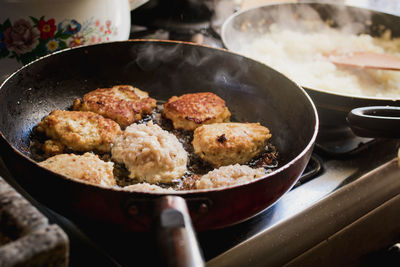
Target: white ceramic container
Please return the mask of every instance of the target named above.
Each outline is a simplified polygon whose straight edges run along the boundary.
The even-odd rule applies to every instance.
[[[135,0],[30,0],[0,0],[0,82],[17,69],[27,63],[46,54],[70,47],[112,41],[127,40],[130,32],[130,7],[135,7]]]

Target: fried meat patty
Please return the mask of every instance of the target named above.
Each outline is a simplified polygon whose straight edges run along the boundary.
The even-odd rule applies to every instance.
[[[224,100],[212,93],[208,92],[202,93],[185,94],[179,97],[175,96],[171,97],[164,105],[163,116],[171,120],[175,129],[193,130],[202,125],[220,122],[228,122],[231,114],[226,105]]]
[[[235,164],[235,165],[224,166],[213,170],[204,175],[198,180],[195,183],[195,187],[198,189],[207,189],[224,187],[232,185],[242,184],[263,176],[265,172],[264,168],[260,168],[254,169],[246,165]]]
[[[171,193],[176,191],[175,190],[171,188],[164,188],[154,184],[145,183],[144,181],[144,183],[140,183],[127,186],[123,187],[123,189],[129,191],[148,192],[154,192],[156,193],[167,192]]]
[[[150,183],[162,182],[167,183],[173,180],[181,178],[187,170],[188,155],[179,141],[176,136],[164,130],[150,121],[146,124],[133,124],[127,127],[122,135],[116,139],[111,151],[112,155],[112,159],[120,163],[123,163],[130,172],[129,177]]]
[[[52,141],[46,143],[43,147],[46,153],[51,154],[55,151],[61,152],[64,146],[72,150],[84,152],[94,150],[100,152],[109,152],[111,148],[111,144],[114,139],[121,134],[120,126],[115,122],[100,115],[92,112],[54,110],[38,124],[37,131],[40,132],[45,133],[48,138],[52,139]],[[56,150],[58,146],[60,149]]]
[[[113,173],[113,162],[106,162],[100,159],[97,155],[88,152],[82,155],[68,154],[62,154],[51,157],[42,162],[38,163],[41,166],[49,169],[59,174],[67,176],[71,178],[82,180],[88,182],[92,184],[108,186],[113,187],[116,183]]]
[[[73,110],[91,111],[102,115],[115,121],[123,128],[124,128],[141,119],[144,114],[150,114],[156,105],[156,100],[148,96],[148,93],[128,85],[117,85],[110,88],[99,88],[84,95],[82,100],[76,99],[73,105]]]
[[[213,123],[215,124],[204,125],[198,128],[194,131],[194,135],[192,143],[195,153],[204,160],[217,167],[239,163],[240,164],[244,164],[260,153],[265,147],[267,141],[271,136],[269,129],[257,123]]]

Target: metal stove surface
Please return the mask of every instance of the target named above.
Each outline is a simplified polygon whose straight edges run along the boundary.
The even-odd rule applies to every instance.
[[[208,262],[208,266],[241,266],[250,263],[254,266],[281,266],[292,261],[292,265],[297,266],[295,259],[302,254],[323,242],[327,242],[330,238],[383,204],[397,197],[400,192],[400,169],[397,154],[400,140],[372,140],[356,153],[352,152],[332,157],[322,157],[323,165],[322,173],[311,180],[295,188],[281,198],[273,207],[242,225],[235,226],[231,229],[227,229],[224,236],[217,237],[218,233],[207,233],[218,240],[228,237],[237,244],[215,256]],[[389,217],[388,222],[381,222],[378,231],[382,239],[378,241],[371,238],[368,245],[362,250],[357,250],[359,246],[351,248],[344,254],[340,254],[340,260],[335,260],[327,255],[325,259],[318,262],[324,266],[340,266],[354,264],[361,264],[367,266],[364,259],[368,254],[400,241],[400,227],[398,220],[400,209],[400,203],[398,199],[394,207],[396,214],[384,214]],[[368,232],[363,232],[362,235],[368,235]],[[358,239],[359,235],[352,238]],[[327,154],[323,151],[318,153]],[[338,248],[331,248],[332,251]]]
[[[313,158],[323,166],[311,179],[308,174],[289,192],[282,197],[275,205],[256,216],[237,225],[218,230],[197,233],[198,239],[208,266],[241,266],[250,263],[254,266],[280,266],[294,259],[348,226],[383,204],[399,195],[400,191],[400,170],[396,157],[400,140],[378,139],[363,145],[359,152],[340,157],[319,150],[317,145]],[[70,238],[70,266],[80,266],[84,263],[100,266],[126,266],[145,261],[149,265],[162,265],[157,256],[157,250],[152,233],[119,234],[117,229],[106,229],[92,222],[73,222],[42,206],[24,192],[14,181],[4,165],[0,167],[0,174],[53,222],[61,226]],[[381,235],[389,235],[386,241],[374,244],[361,254],[386,247],[389,243],[400,239],[400,226],[391,227],[396,220],[384,227],[392,233],[381,231]],[[314,172],[318,163],[311,161],[310,171]],[[400,212],[400,205],[395,207]]]

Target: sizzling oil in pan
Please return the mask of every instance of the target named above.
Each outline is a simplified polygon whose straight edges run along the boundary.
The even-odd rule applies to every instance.
[[[175,180],[170,184],[161,183],[156,184],[167,189],[171,187],[176,190],[185,190],[194,189],[195,181],[199,179],[203,175],[214,169],[214,167],[197,156],[194,152],[192,144],[193,136],[193,132],[173,128],[172,122],[162,116],[163,107],[164,101],[158,101],[157,105],[151,114],[143,116],[142,120],[135,123],[146,123],[150,121],[158,125],[163,129],[175,135],[182,144],[188,155],[188,162],[187,171],[183,177]],[[267,174],[278,167],[278,151],[272,143],[268,140],[264,149],[261,153],[245,164],[254,168],[264,168]],[[30,150],[32,159],[39,162],[44,160],[50,157],[50,155],[45,154],[41,148],[45,140],[47,140],[45,135],[37,132],[34,127],[30,138],[31,140]],[[114,177],[118,186],[123,187],[134,184],[139,183],[139,181],[135,179],[129,178],[129,172],[124,165],[116,162],[114,162]],[[99,158],[105,161],[111,161],[111,153],[100,154],[94,151],[91,151],[99,156]],[[70,150],[66,150],[64,153],[84,154],[82,153]],[[231,121],[235,121],[234,118],[231,117]]]

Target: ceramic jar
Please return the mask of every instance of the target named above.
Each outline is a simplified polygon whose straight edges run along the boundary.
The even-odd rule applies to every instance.
[[[136,1],[122,0],[0,0],[0,83],[7,76],[23,65],[49,53],[76,46],[103,42],[124,40],[128,39],[130,31],[130,6]]]

